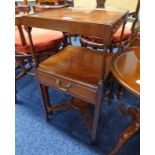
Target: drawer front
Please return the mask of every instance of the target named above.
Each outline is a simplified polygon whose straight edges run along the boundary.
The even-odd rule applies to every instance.
[[[40,82],[41,83],[56,89],[71,95],[75,97],[80,98],[88,102],[93,103],[96,101],[96,91],[93,89],[91,89],[85,86],[79,84],[75,82],[73,82],[69,80],[67,80],[62,77],[60,77],[46,73],[42,71],[38,70],[37,73],[37,77]]]

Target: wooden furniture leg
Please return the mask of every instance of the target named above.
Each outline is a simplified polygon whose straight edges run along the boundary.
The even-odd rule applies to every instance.
[[[92,105],[93,104],[91,104],[88,102],[86,102],[82,100],[75,98],[73,98],[71,104],[71,106],[79,112],[81,117],[85,122],[90,130],[92,129],[93,116],[90,109]]]
[[[125,108],[123,104],[122,103],[119,107],[120,110],[126,115],[128,115],[132,117],[132,122],[121,134],[119,138],[119,140],[117,144],[114,148],[108,155],[116,155],[117,153],[120,149],[133,135],[139,131],[140,127],[140,112],[138,112],[136,108],[132,107],[128,108],[130,109],[125,110]]]
[[[50,101],[49,100],[48,87],[41,84],[40,83],[40,88],[42,96],[43,96],[42,99],[44,109],[45,113],[45,117],[47,121],[48,119],[50,114],[53,114],[53,111],[64,110],[76,109],[80,114],[81,117],[86,123],[90,130],[91,128],[92,130],[92,123],[93,117],[91,113],[89,113],[89,108],[91,105],[91,104],[82,100],[75,98],[74,98],[70,101],[62,101],[62,102],[58,104],[60,105],[55,105],[53,106],[49,104]]]
[[[97,101],[95,105],[94,114],[93,122],[92,127],[92,139],[91,144],[94,145],[96,144],[95,139],[96,141],[96,136],[97,128],[99,117],[100,112],[100,108],[102,100],[102,93],[101,92],[103,92],[103,86],[101,81],[99,84],[99,88],[100,92],[99,90],[100,93],[99,93],[97,97]]]
[[[48,110],[49,104],[49,100],[48,87],[44,85],[40,84],[39,83],[40,92],[42,97],[42,101],[45,115],[46,122],[47,121],[49,120],[49,114]]]
[[[91,104],[89,103],[76,98],[74,98],[70,101],[64,101],[58,105],[53,106],[49,104],[49,100],[48,87],[42,84],[40,84],[39,87],[40,87],[40,91],[42,98],[43,107],[44,107],[45,118],[48,122],[49,118],[49,115],[53,113],[53,111],[62,110],[68,110],[73,109],[73,108],[78,110],[82,119],[85,121],[89,128],[90,129],[92,130],[92,143],[94,146],[95,142],[96,134],[98,121],[99,117],[100,107],[101,102],[97,102],[99,103],[95,105],[94,116],[94,120],[91,114],[90,112],[89,114],[89,110],[88,110]]]
[[[114,90],[115,81],[111,73],[108,78],[106,84],[107,84],[106,88],[107,86],[107,89],[105,93],[106,95],[107,100],[107,104],[110,105],[112,102]]]
[[[17,68],[21,68],[22,71],[16,76],[16,80],[17,80],[24,76],[25,74],[30,73],[30,72],[32,68],[33,67],[26,68],[25,65],[29,62],[18,62],[16,69]]]
[[[94,145],[96,144],[96,140],[95,142],[96,139],[96,137],[97,127],[99,118],[100,108],[100,104],[102,103],[97,103],[95,106],[94,117],[92,127],[92,139],[91,144]]]
[[[123,96],[125,92],[125,88],[123,86],[119,85],[118,87],[117,98],[119,99]]]

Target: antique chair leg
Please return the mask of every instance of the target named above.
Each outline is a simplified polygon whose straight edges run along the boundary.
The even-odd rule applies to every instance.
[[[107,89],[105,93],[106,95],[107,100],[107,104],[110,105],[112,102],[113,97],[114,89],[115,82],[112,74],[111,73],[107,79],[106,83],[107,85]]]
[[[72,45],[71,35],[70,37],[69,35],[68,40],[69,44]]]
[[[78,36],[80,35],[75,35],[74,37],[74,41],[76,41]]]
[[[128,108],[130,109],[125,110],[125,108],[123,104],[121,104],[120,106],[119,104],[119,109],[126,115],[130,115],[132,118],[132,122],[121,134],[118,142],[114,149],[107,155],[116,155],[117,153],[124,144],[136,133],[137,133],[138,130],[139,132],[140,126],[140,114],[137,110],[136,108],[132,107]]]
[[[123,96],[125,92],[125,88],[120,85],[118,86],[117,95],[118,100],[119,99]]]
[[[72,45],[71,36],[71,35],[66,32],[63,32],[64,36],[63,43],[63,47],[66,47],[68,45]]]
[[[65,47],[69,44],[68,41],[68,37],[64,31],[64,33],[63,46],[64,47]]]
[[[93,49],[97,50],[97,47],[93,47]]]
[[[44,85],[40,84],[39,84],[41,96],[42,96],[42,101],[45,115],[46,122],[47,121],[49,120],[49,111],[48,113],[49,100],[48,87]]]
[[[23,62],[24,63],[20,62],[19,61],[17,68],[21,68],[22,71],[14,78],[17,80],[22,77],[27,73],[27,71],[25,67],[25,63]]]
[[[111,46],[110,45],[109,50],[112,54],[113,52],[113,47]]]
[[[87,48],[87,45],[83,43],[81,43],[81,46]]]

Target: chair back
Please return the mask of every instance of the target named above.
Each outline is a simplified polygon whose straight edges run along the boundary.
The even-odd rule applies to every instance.
[[[58,3],[62,1],[65,1],[63,0],[36,0],[36,3]],[[28,5],[29,0],[23,0],[23,4],[26,5]]]
[[[132,33],[131,32],[131,36],[133,36],[134,32],[136,35],[135,30],[135,26],[138,20],[138,15],[140,7],[140,0],[106,0],[105,4],[105,8],[109,9],[113,9],[128,10],[129,12],[129,14],[131,18],[128,18],[128,22],[125,22],[123,25],[123,26],[120,38],[121,38],[120,41],[120,45],[121,47],[123,43],[122,42],[123,35],[124,33],[125,25],[130,28]],[[130,37],[130,41],[131,39],[132,37]]]
[[[104,8],[105,6],[105,1],[107,0],[96,0],[97,4],[97,8]]]
[[[65,7],[65,0],[36,0],[36,2],[37,4],[33,6],[33,11],[36,13],[40,12],[44,12],[49,11],[55,9],[59,9]]]
[[[138,8],[140,4],[140,0],[106,0],[105,4],[105,8],[114,9],[124,9],[129,10],[129,13],[135,13],[137,9],[137,6]]]
[[[32,10],[31,9],[29,5],[24,5],[20,6],[15,6],[15,13],[16,15],[21,13],[24,14],[28,13]]]
[[[97,8],[104,8],[105,0],[73,0],[74,5],[73,3],[74,7],[87,8],[94,8],[92,9]]]
[[[64,3],[65,0],[36,0],[36,3],[49,3],[60,4]]]
[[[96,0],[74,0],[74,7],[81,8],[92,8],[93,9],[97,7],[97,3]]]
[[[22,14],[20,13],[24,14],[28,13],[32,10],[31,9],[29,5],[24,5],[20,6],[15,6],[15,14],[17,15],[18,14]],[[22,45],[22,46],[26,45],[26,41],[23,30],[22,25],[18,24],[16,24],[16,30],[20,31],[19,32],[20,38]],[[20,18],[19,16],[18,18]]]

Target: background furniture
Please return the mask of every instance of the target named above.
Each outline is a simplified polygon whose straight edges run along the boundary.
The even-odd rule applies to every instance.
[[[76,8],[88,8],[92,9],[99,8],[104,8],[104,6],[105,0],[73,0],[73,7]],[[76,38],[74,39],[75,41],[77,36],[78,38],[79,34],[73,34],[69,33],[67,34],[68,38],[68,43],[71,44],[72,44],[71,37],[72,37]]]
[[[105,52],[100,52],[82,47],[68,46],[58,52],[58,53],[39,64],[36,70],[36,76],[38,80],[40,87],[41,94],[45,111],[45,114],[47,121],[50,113],[57,109],[57,108],[50,105],[49,106],[48,87],[52,87],[61,91],[69,94],[77,98],[81,99],[94,105],[94,117],[91,130],[92,136],[92,142],[94,142],[96,137],[97,126],[99,117],[100,106],[102,101],[102,94],[104,82],[107,77],[110,70],[110,64],[112,55]],[[87,9],[67,8],[63,8],[59,10],[55,10],[48,12],[26,16],[23,17],[21,23],[28,27],[27,29],[32,50],[34,50],[33,40],[31,34],[31,27],[35,27],[51,29],[59,30],[67,32],[88,35],[93,35],[101,37],[103,33],[106,34],[106,38],[103,38],[103,42],[108,47],[111,41],[111,35],[119,28],[117,23],[122,23],[126,20],[127,16],[127,11],[123,10],[95,10]],[[100,15],[103,18],[99,18]],[[35,59],[35,53],[33,54]]]
[[[65,3],[64,5],[65,0],[36,0],[36,2],[37,4],[33,6],[34,13],[35,12],[42,12],[51,10],[56,9],[62,8],[65,7]]]
[[[29,63],[29,65],[32,61],[32,55],[28,55],[20,54],[16,52],[15,54],[16,64],[16,69],[20,68],[21,69],[21,73],[20,71],[16,76],[16,80],[22,77],[23,76],[32,69],[31,65],[27,68],[24,66]],[[23,32],[22,27],[18,26],[20,27],[17,26],[15,29],[15,39],[17,39],[16,34],[18,34],[18,38],[20,38],[20,41],[24,47],[25,43],[26,44],[25,38]],[[15,9],[15,13],[16,15],[21,13],[26,14],[24,13],[29,13],[31,9],[30,6],[26,5],[21,5],[23,6],[16,6]],[[16,48],[16,45],[15,46]]]
[[[32,4],[34,4],[36,0],[15,0],[15,5],[18,6]]]
[[[63,39],[63,35],[61,32],[49,30],[34,28],[32,34],[33,36],[34,50],[36,57],[37,60],[35,61],[41,61],[57,51]],[[32,61],[32,50],[29,43],[27,34],[23,25],[16,22],[15,37],[15,46],[16,54],[15,52],[16,64],[16,69],[19,68],[21,68],[21,72],[16,76],[16,79],[18,79],[27,73],[34,74],[31,72],[31,68],[32,70],[34,64]],[[31,9],[30,10],[30,6],[26,5],[21,5],[23,6],[16,6],[15,11],[16,14],[23,13],[29,13]],[[20,16],[16,15],[16,18],[22,19],[21,14]]]
[[[67,5],[73,7],[73,0],[66,0]]]
[[[123,86],[128,90],[137,96],[140,97],[140,48],[138,47],[132,47],[125,50],[120,54],[117,55],[113,57],[111,68],[112,73],[119,83]],[[132,122],[121,134],[118,142],[116,146],[109,155],[115,155],[126,141],[128,141],[140,128],[140,114],[139,109],[138,111],[136,107],[131,106],[127,109],[125,109],[125,105],[121,104],[120,103],[119,108],[126,116],[131,116],[132,118]]]
[[[119,47],[123,48],[127,45],[128,45],[132,37],[131,37],[134,33],[135,37],[138,33],[139,29],[138,18],[138,14],[140,5],[140,1],[139,0],[135,0],[134,2],[130,0],[117,1],[113,0],[106,0],[105,3],[105,8],[116,9],[124,9],[129,10],[130,16],[128,19],[121,28],[116,31],[112,37],[112,43],[109,47],[109,49],[112,53],[114,48],[119,48]],[[87,47],[87,46],[91,47],[95,49],[100,49],[104,48],[104,45],[102,43],[102,39],[98,37],[92,36],[82,36],[80,39],[82,46]],[[97,6],[100,7],[102,6]],[[104,33],[103,36],[104,38]]]
[[[75,8],[93,8],[91,9],[100,8],[104,8],[105,0],[84,0],[86,1],[80,0],[73,0],[73,4]]]
[[[68,6],[66,2],[65,4],[65,0],[36,0],[36,3],[38,4],[34,5],[33,6],[33,11],[36,13],[44,12],[49,11],[55,9],[60,9]],[[69,39],[68,35],[69,36],[67,33],[63,32],[64,37],[63,41],[63,45],[64,47],[68,45],[69,44],[68,37]]]
[[[115,32],[111,38],[111,45],[109,46],[109,50],[110,52],[114,52],[116,53],[121,47],[121,49],[126,48],[139,36],[140,26],[139,17],[138,17],[140,6],[140,0],[136,0],[133,2],[130,0],[117,1],[115,0],[106,0],[105,3],[105,8],[112,9],[124,9],[129,10],[129,16],[128,20],[124,22],[120,28]],[[100,49],[104,48],[104,45],[102,39],[98,37],[92,36],[86,36],[82,35],[80,38],[81,45],[84,47],[91,47],[95,49]],[[110,104],[112,100],[112,97],[113,93],[111,90],[114,84],[114,81],[112,76],[109,76],[108,83],[109,87],[106,93],[108,97],[108,104]],[[116,92],[118,98],[121,98],[124,93],[124,89],[120,84]],[[103,33],[103,37],[101,38],[105,37]]]
[[[74,7],[78,8],[82,7],[83,8],[92,8],[92,9],[96,8],[97,5],[96,0],[83,0],[85,1],[81,0],[73,0],[74,4]]]

